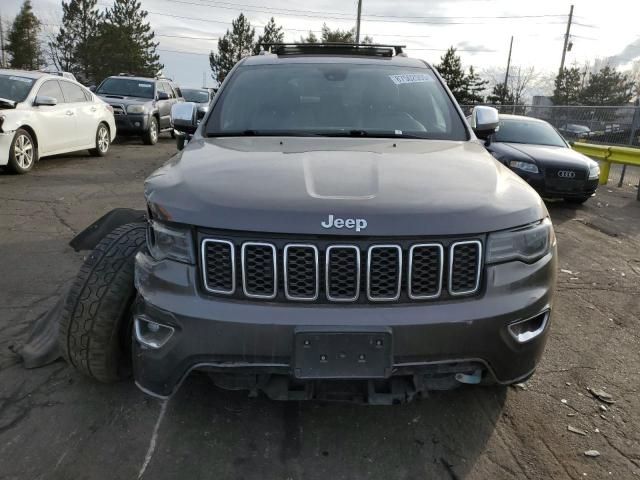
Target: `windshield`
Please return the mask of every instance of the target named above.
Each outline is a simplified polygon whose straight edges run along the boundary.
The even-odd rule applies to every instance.
[[[10,75],[0,75],[0,99],[9,100],[15,102],[21,102],[25,100],[35,82],[35,79],[20,76]]]
[[[148,82],[139,80],[122,78],[106,78],[99,87],[96,92],[99,95],[106,95],[127,96],[151,99],[154,99],[154,86],[153,82]]]
[[[566,147],[566,144],[562,138],[550,125],[544,122],[509,119],[501,119],[499,123],[499,129],[494,135],[494,141],[498,142],[556,146]]]
[[[182,89],[183,97],[185,101],[199,103],[209,103],[209,95],[208,91],[204,90],[192,89]]]
[[[261,135],[313,135],[346,136],[409,137],[455,140],[467,140],[467,134],[462,120],[455,109],[453,103],[431,71],[425,68],[412,68],[384,65],[346,64],[307,64],[285,65],[242,66],[235,72],[222,92],[206,127],[206,136]]]

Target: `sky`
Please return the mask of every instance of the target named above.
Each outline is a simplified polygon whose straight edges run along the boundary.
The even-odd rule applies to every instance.
[[[571,29],[572,50],[567,53],[566,65],[581,64],[600,58],[622,68],[628,68],[634,59],[640,59],[640,1],[634,0],[450,0],[362,0],[362,34],[371,36],[376,43],[405,44],[409,56],[421,58],[436,64],[449,46],[457,47],[464,65],[495,74],[506,67],[510,37],[514,37],[511,65],[526,67],[534,67],[540,76],[552,77],[559,68],[563,42],[570,6],[574,5],[574,22]],[[303,3],[287,0],[140,0],[159,41],[159,51],[165,74],[185,86],[202,86],[204,76],[208,86],[212,85],[207,53],[217,47],[217,39],[231,27],[231,21],[242,12],[256,28],[256,38],[271,16],[285,28],[285,41],[296,41],[309,30],[319,32],[324,22],[331,28],[349,29],[355,25],[357,0],[309,0]],[[55,30],[61,19],[61,0],[32,0],[35,11],[48,30]],[[5,21],[15,15],[21,5],[21,0],[0,0],[0,13]],[[108,7],[114,0],[98,0],[100,9]]]

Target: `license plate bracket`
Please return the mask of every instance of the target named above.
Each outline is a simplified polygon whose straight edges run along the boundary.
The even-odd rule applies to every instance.
[[[390,329],[368,329],[344,330],[334,327],[325,328],[317,327],[311,328],[297,329],[294,335],[294,377],[302,379],[352,379],[385,378],[390,376],[392,368],[392,334]]]

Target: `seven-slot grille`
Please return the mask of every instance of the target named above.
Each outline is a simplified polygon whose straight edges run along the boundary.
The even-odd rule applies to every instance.
[[[480,289],[482,266],[482,243],[478,240],[451,241],[427,243],[377,244],[370,242],[364,245],[344,244],[321,241],[317,243],[291,243],[280,240],[265,242],[203,238],[201,246],[201,262],[205,289],[212,293],[241,297],[279,301],[336,302],[399,302],[429,300],[476,294]]]

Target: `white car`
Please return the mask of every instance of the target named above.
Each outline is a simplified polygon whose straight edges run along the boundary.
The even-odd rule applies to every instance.
[[[87,149],[95,156],[105,156],[116,134],[116,127],[112,107],[78,83],[61,77],[39,72],[0,69],[0,166],[8,165],[11,170],[17,173],[25,173],[31,170],[40,157]]]

